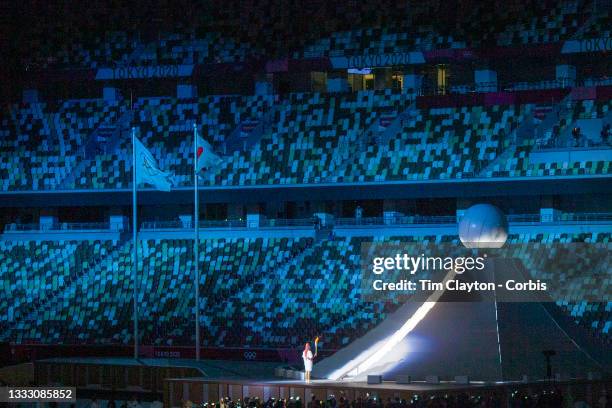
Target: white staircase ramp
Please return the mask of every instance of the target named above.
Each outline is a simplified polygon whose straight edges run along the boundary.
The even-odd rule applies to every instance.
[[[402,349],[404,339],[427,315],[435,306],[444,291],[434,291],[425,301],[410,301],[406,303],[374,329],[345,348],[340,350],[333,355],[315,365],[313,369],[313,376],[320,378],[326,378],[336,380],[348,377],[354,378],[363,377],[373,370],[390,369],[402,358],[398,354],[398,348]],[[444,279],[445,282],[450,279],[455,273],[449,272]],[[408,350],[402,350],[405,354]]]

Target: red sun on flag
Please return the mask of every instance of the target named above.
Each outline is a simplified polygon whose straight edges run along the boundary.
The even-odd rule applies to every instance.
[[[196,154],[198,159],[200,157],[204,150],[204,148],[200,146],[200,147],[197,148],[197,152]]]

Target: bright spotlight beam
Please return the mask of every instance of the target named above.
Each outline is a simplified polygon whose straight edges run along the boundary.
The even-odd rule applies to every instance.
[[[435,305],[443,293],[444,289],[433,292],[427,299],[403,325],[380,345],[380,341],[340,368],[331,373],[328,379],[337,380],[345,376],[353,377],[364,372],[380,361],[401,341],[423,320],[428,313]],[[454,270],[450,270],[442,282],[445,289],[446,283],[455,274]]]

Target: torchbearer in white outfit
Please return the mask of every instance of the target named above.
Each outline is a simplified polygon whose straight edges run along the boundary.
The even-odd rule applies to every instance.
[[[310,349],[310,345],[311,344],[307,343],[305,345],[305,349],[303,350],[302,357],[304,362],[305,372],[305,379],[306,383],[310,383],[310,375],[312,370],[313,364],[314,355]]]

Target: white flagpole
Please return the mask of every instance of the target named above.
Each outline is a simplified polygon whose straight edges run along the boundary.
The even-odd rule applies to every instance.
[[[138,332],[138,301],[137,297],[138,293],[137,288],[138,253],[137,252],[138,248],[137,233],[137,197],[136,193],[137,189],[137,181],[136,170],[137,172],[136,160],[135,127],[132,128],[133,164],[133,233],[133,263],[132,268],[133,290],[133,319],[134,341],[134,358],[137,359],[139,355]]]
[[[193,123],[194,137],[194,195],[195,193],[194,202],[195,211],[194,218],[195,222],[194,227],[195,232],[194,247],[194,258],[195,280],[195,325],[196,347],[196,360],[200,360],[200,335],[199,304],[200,306],[199,297],[199,284],[200,280],[199,267],[199,204],[198,185],[197,162],[197,151],[198,147],[197,138],[197,124]]]

